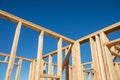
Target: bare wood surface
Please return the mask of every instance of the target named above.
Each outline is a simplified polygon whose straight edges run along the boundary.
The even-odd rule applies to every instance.
[[[33,61],[33,59],[26,58],[18,56],[15,56],[15,58],[24,60],[32,62],[30,61]],[[0,52],[0,56],[9,56],[10,58],[10,54],[8,54]]]
[[[59,38],[58,41],[58,48],[57,61],[57,75],[60,76],[60,80],[62,80],[62,38]]]
[[[16,75],[15,80],[20,80],[20,75],[22,64],[22,60],[21,58],[18,62],[18,65]]]
[[[12,47],[11,52],[10,59],[8,65],[8,67],[6,73],[5,80],[10,80],[11,79],[12,71],[14,65],[13,65],[15,58],[17,48],[19,37],[22,24],[22,22],[18,22],[18,24],[16,28],[15,34]]]
[[[72,67],[74,80],[77,80],[82,79],[82,73],[81,75],[82,69],[81,63],[80,52],[80,44],[77,42],[76,41],[73,45],[72,50]]]
[[[43,30],[44,30],[45,33],[51,36],[56,38],[60,38],[60,37],[64,39],[62,40],[66,40],[65,41],[70,43],[74,43],[74,40],[71,39],[56,33],[52,31],[45,28],[43,28],[43,27],[28,21],[13,15],[4,11],[0,10],[0,17],[5,18],[3,19],[8,19],[9,20],[17,23],[17,22],[21,21],[23,24],[23,26],[25,26],[34,30],[38,31],[39,32]]]
[[[115,69],[113,63],[112,56],[110,52],[108,47],[106,45],[102,46],[104,47],[104,53],[106,57],[107,65],[105,66],[108,66],[109,73],[108,74],[110,75],[110,79],[113,80],[118,80],[116,74]],[[101,37],[101,43],[103,44],[109,42],[109,41],[106,35],[104,35],[106,34],[102,32],[100,35]]]
[[[44,74],[40,74],[40,77],[43,78],[51,78],[56,79],[60,79],[60,76],[52,75]]]
[[[86,42],[90,40],[89,39],[90,37],[94,37],[96,35],[101,33],[102,32],[106,33],[107,34],[111,33],[115,31],[120,30],[120,22],[113,24],[105,28],[90,34],[77,40],[80,44],[81,42],[81,44]]]
[[[42,32],[39,34],[38,46],[37,59],[36,69],[36,73],[35,80],[40,80],[40,73],[42,73],[42,57],[43,43],[44,35],[44,31],[40,31]]]
[[[51,75],[52,71],[52,57],[53,56],[49,55],[49,61],[48,70],[48,74]],[[47,80],[51,80],[53,79],[49,79]]]
[[[98,57],[97,53],[96,44],[95,40],[92,38],[90,38],[90,43],[91,49],[92,59],[93,65],[92,63],[93,67],[92,65],[94,72],[94,79],[97,80],[101,80],[101,76],[100,72],[101,74],[100,70],[99,61],[97,57]]]

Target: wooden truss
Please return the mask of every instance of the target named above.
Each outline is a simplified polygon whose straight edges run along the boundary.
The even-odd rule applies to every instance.
[[[77,40],[76,41],[69,38],[63,36],[47,29],[35,24],[15,16],[4,11],[0,10],[0,17],[11,21],[17,23],[17,25],[14,37],[13,43],[10,54],[0,53],[0,56],[4,56],[4,60],[0,60],[0,63],[8,64],[7,70],[6,71],[6,75],[4,79],[5,80],[11,80],[11,76],[13,68],[13,66],[17,66],[17,70],[15,80],[19,80],[20,78],[20,74],[22,66],[22,61],[24,60],[30,62],[29,70],[29,74],[28,80],[46,80],[46,78],[49,80],[61,80],[63,79],[62,74],[63,74],[63,70],[66,69],[66,80],[120,80],[120,62],[115,62],[115,60],[118,56],[120,59],[120,48],[119,43],[120,45],[120,39],[116,39],[111,41],[109,40],[107,35],[110,33],[111,33],[120,29],[120,22],[119,22],[108,27],[103,29],[84,37]],[[29,28],[35,31],[39,32],[38,41],[38,48],[37,55],[36,59],[30,59],[22,57],[16,56],[16,52],[18,44],[18,42],[22,26],[28,27]],[[49,53],[42,56],[43,45],[44,37],[45,34],[54,38],[57,38],[58,40],[57,46],[57,50],[54,51]],[[92,57],[92,62],[82,63],[81,60],[81,53],[80,48],[82,44],[86,43],[90,41],[90,45]],[[57,64],[54,64],[52,63],[53,57],[56,53],[57,57]],[[64,41],[69,43],[69,45],[68,46],[62,47],[63,40]],[[72,56],[72,66],[69,65],[70,53]],[[66,54],[64,61],[63,59],[62,61],[62,54],[64,50]],[[57,68],[57,75],[54,75],[54,69],[55,65]],[[86,68],[88,69],[83,68],[87,65],[91,65],[91,68]],[[48,74],[44,73],[46,72],[46,65],[48,65]],[[44,58],[48,58],[49,60],[47,63],[46,61],[45,63]],[[18,59],[18,63],[15,63],[15,59]],[[87,74],[87,79],[86,77]]]

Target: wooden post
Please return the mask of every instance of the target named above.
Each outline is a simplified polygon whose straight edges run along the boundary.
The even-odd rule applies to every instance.
[[[101,80],[100,68],[98,58],[96,46],[96,43],[94,39],[92,38],[90,38],[90,44],[91,48],[92,60],[93,64],[92,62],[94,73],[94,80]]]
[[[33,62],[30,62],[29,74],[29,76],[28,80],[31,80],[32,78],[32,72],[33,66]]]
[[[73,76],[74,80],[82,80],[82,74],[81,76],[82,68],[81,64],[80,51],[80,46],[79,42],[75,42],[73,45],[72,50],[72,64],[73,68],[72,66],[73,74]]]
[[[104,57],[105,55],[106,57],[106,64],[107,62],[106,66],[108,67],[107,71],[108,69],[108,73],[106,74],[109,74],[110,80],[118,80],[117,77],[114,66],[112,56],[107,46],[105,45],[104,44],[109,41],[106,35],[104,35],[106,34],[102,32],[101,34],[100,32],[101,44],[103,48]]]
[[[57,55],[58,53],[57,58],[57,75],[61,77],[60,78],[59,80],[62,80],[62,38],[59,38],[58,43],[58,51]]]
[[[73,80],[72,77],[72,70],[70,66],[69,67],[69,80]]]
[[[52,73],[50,74],[54,75],[54,67],[53,64],[51,69]]]
[[[18,65],[16,75],[15,80],[20,80],[20,75],[22,64],[22,59],[20,59],[18,63]]]
[[[14,64],[15,57],[18,43],[19,38],[20,34],[21,26],[22,26],[22,22],[18,22],[18,24],[16,28],[14,39],[11,51],[10,58],[8,65],[8,67],[6,73],[5,80],[10,80],[11,79],[12,71]]]
[[[46,74],[46,65],[44,61],[44,59],[42,59],[41,65],[42,63],[41,67],[41,71],[40,69],[41,74]],[[45,80],[47,78],[42,77],[44,78],[40,78],[40,80]]]
[[[44,31],[41,31],[40,35],[39,33],[39,37],[38,48],[37,59],[36,72],[35,80],[40,80],[40,74],[42,71],[41,66],[42,68],[42,57],[43,43]]]
[[[120,67],[118,63],[115,63],[115,67],[118,78],[118,80],[120,80]]]
[[[70,75],[71,77],[70,73],[70,69],[69,62],[69,58],[68,60],[65,67],[66,69],[66,80],[70,80]],[[65,51],[65,55],[67,55],[68,49],[66,47]]]
[[[36,67],[37,63],[34,59],[32,67],[32,75],[31,80],[35,80],[36,72]]]
[[[53,56],[49,55],[49,65],[48,70],[48,74],[51,75],[52,71],[52,57]],[[53,80],[49,78],[48,80]]]
[[[98,35],[95,36],[96,44],[97,52],[100,66],[101,76],[102,80],[106,80],[106,76],[104,66],[104,65],[103,61],[104,63],[103,59],[101,46],[99,37],[98,36]]]
[[[70,67],[71,79],[72,80],[74,80],[73,71],[73,69],[74,68]]]
[[[82,66],[82,72],[81,71],[82,75],[81,73],[82,76],[82,80],[86,80],[86,72],[83,71],[84,70],[84,66]]]

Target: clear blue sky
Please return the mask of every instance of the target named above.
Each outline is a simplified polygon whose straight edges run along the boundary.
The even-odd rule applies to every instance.
[[[91,33],[110,25],[119,21],[120,21],[120,0],[67,0],[69,1],[65,0],[9,0],[11,1],[5,0],[0,0],[0,9],[1,9],[15,15],[32,22],[42,26],[53,31],[63,35],[70,38],[74,40],[76,40]],[[17,53],[17,55],[27,57],[34,58],[36,57],[37,49],[37,45],[38,33],[24,27],[23,26],[22,30],[18,48]],[[7,21],[2,21],[4,20],[0,19],[0,44],[0,52],[10,53],[11,46],[12,44],[13,34],[15,30],[15,24],[9,22],[6,24]],[[57,42],[57,40],[56,40],[45,38],[49,40],[46,43],[45,41],[45,45],[47,45],[46,50],[45,48],[44,53],[51,51],[56,49],[55,44],[52,44]],[[87,56],[87,58],[89,54],[89,50],[85,52],[88,53],[88,54],[84,56]],[[88,61],[90,60],[89,58]],[[24,37],[23,35],[24,33]]]
[[[82,0],[68,0],[70,1],[64,0],[16,0],[18,1],[14,0],[9,1],[5,0],[1,0],[0,3],[0,9],[4,10],[13,14],[20,17],[33,22],[42,26],[49,29],[66,36],[76,40],[77,39],[90,33],[100,29],[114,23],[119,21],[120,19],[120,0]]]

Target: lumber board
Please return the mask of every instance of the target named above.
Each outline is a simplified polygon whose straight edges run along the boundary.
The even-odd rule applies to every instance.
[[[71,39],[56,33],[52,31],[45,28],[43,28],[43,27],[28,21],[13,15],[4,11],[0,10],[0,17],[6,19],[17,23],[17,22],[21,21],[23,24],[23,26],[25,26],[29,28],[39,32],[43,30],[46,34],[56,38],[61,38],[59,37],[63,38],[63,40],[70,43],[74,43],[75,41]]]
[[[69,60],[69,57],[71,53],[72,45],[70,45],[66,53],[65,59],[63,60],[62,65],[62,71]]]
[[[120,44],[120,37],[119,39],[115,39],[115,40],[107,42],[106,45],[110,47],[116,45]]]
[[[48,74],[51,75],[52,71],[52,57],[53,56],[49,55],[49,61],[48,70]],[[52,79],[47,79],[50,80]]]
[[[16,75],[15,80],[20,80],[20,75],[22,64],[22,60],[21,58],[18,62],[18,65]]]
[[[82,63],[82,66],[91,65],[93,63],[91,62],[85,62],[87,63]]]
[[[45,78],[51,78],[56,79],[60,79],[60,76],[54,75],[42,74],[40,74],[40,77]]]
[[[30,62],[34,60],[32,59],[26,58],[18,56],[15,56],[15,58],[25,60]],[[0,56],[9,56],[10,58],[10,54],[8,54],[0,52]]]
[[[11,52],[10,58],[7,69],[6,73],[5,80],[10,80],[11,79],[12,71],[14,65],[13,64],[14,62],[17,49],[18,42],[20,34],[22,23],[23,22],[18,22],[18,25],[17,25],[15,33],[13,42]]]
[[[0,63],[8,64],[10,62],[2,61],[0,59]],[[17,62],[16,64],[15,62],[14,65],[18,66]]]
[[[58,48],[57,57],[57,75],[60,76],[60,80],[62,80],[62,38],[59,38],[58,41],[57,50]]]
[[[104,63],[102,53],[102,48],[100,43],[100,39],[98,35],[95,36],[96,44],[97,52],[100,66],[101,76],[102,80],[106,80],[106,76],[104,66],[104,65],[103,61]]]
[[[49,57],[49,55],[53,55],[52,56],[58,53],[56,52],[59,50],[54,50],[56,51],[53,51],[44,55],[43,54],[43,58]],[[64,47],[63,46],[62,51],[65,51],[66,48],[69,48],[70,45]]]
[[[83,70],[85,72],[87,72],[94,69],[92,68],[88,68]]]
[[[44,35],[44,31],[41,31],[40,35],[39,33],[38,45],[37,58],[36,71],[36,73],[35,80],[40,80],[40,73],[42,73],[42,59],[43,45]]]
[[[96,35],[102,33],[100,32],[105,32],[103,33],[108,34],[118,30],[120,30],[120,22],[118,22],[116,23],[111,25],[105,28],[90,34],[77,40],[75,41],[77,41],[81,44],[86,43],[84,42],[88,42],[90,37],[94,37]]]
[[[92,63],[93,61],[92,66],[92,67],[94,71],[94,79],[97,80],[101,80],[101,76],[100,71],[99,61],[97,57],[98,57],[97,53],[96,42],[95,41],[91,36],[90,40],[90,44],[92,57]]]
[[[78,80],[81,79],[82,80],[82,72],[81,59],[80,54],[81,56],[80,51],[80,44],[77,42],[76,41],[73,45],[72,50],[72,67],[74,80]]]
[[[115,69],[113,63],[112,56],[110,51],[106,45],[102,45],[104,50],[103,51],[106,57],[106,58],[107,65],[105,65],[109,67],[108,68],[109,73],[108,73],[111,80],[118,80],[116,74]],[[101,39],[101,43],[103,44],[109,42],[109,41],[105,33],[103,31],[100,35]]]
[[[120,80],[120,67],[118,63],[116,63],[115,66],[116,71],[118,78],[118,80]]]

